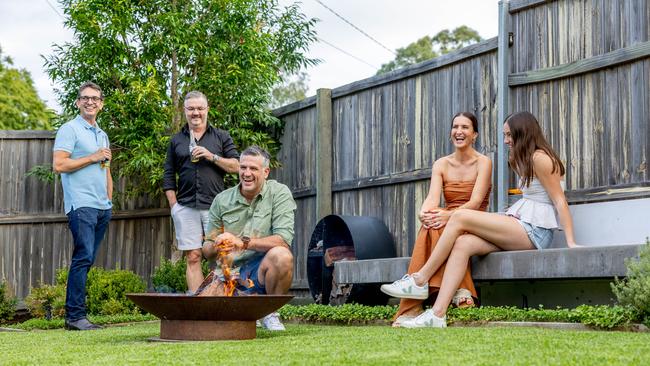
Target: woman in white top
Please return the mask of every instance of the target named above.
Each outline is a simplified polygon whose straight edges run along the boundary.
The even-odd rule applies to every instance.
[[[446,311],[461,280],[470,257],[474,255],[485,255],[493,251],[509,250],[545,249],[551,244],[553,229],[563,228],[568,247],[576,247],[572,220],[563,189],[564,167],[559,158],[544,137],[536,118],[529,112],[519,112],[508,117],[504,124],[504,139],[510,150],[509,165],[519,176],[523,197],[509,209],[506,215],[463,209],[455,210],[446,223],[446,227],[430,257],[420,270],[388,285],[383,285],[382,290],[395,297],[406,298],[417,298],[428,290],[427,281],[446,260],[447,264],[438,296],[432,308],[413,319],[402,323],[402,327],[446,327]]]

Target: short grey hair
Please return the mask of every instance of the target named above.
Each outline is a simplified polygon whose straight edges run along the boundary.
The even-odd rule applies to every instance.
[[[241,153],[240,158],[244,156],[256,156],[254,157],[261,156],[263,159],[263,167],[268,168],[270,165],[270,160],[271,158],[269,153],[263,148],[257,145],[252,145],[248,147]]]
[[[86,81],[79,87],[78,92],[77,99],[81,98],[82,96],[82,91],[88,88],[94,89],[100,93],[100,97],[103,101],[104,95],[102,89],[95,83],[91,81]]]
[[[195,90],[188,92],[185,96],[184,101],[186,101],[192,99],[202,99],[206,101],[207,104],[208,100],[205,94],[199,91]]]

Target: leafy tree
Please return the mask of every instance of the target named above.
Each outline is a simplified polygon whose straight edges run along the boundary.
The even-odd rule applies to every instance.
[[[1,47],[0,50],[0,129],[13,130],[31,129],[46,130],[52,129],[51,121],[54,117],[54,112],[47,108],[46,104],[40,99],[34,87],[33,81],[28,71],[21,69],[14,68],[12,59],[8,56],[3,57]]]
[[[128,176],[133,183],[128,193],[137,194],[144,192],[159,194],[165,153],[170,134],[177,132],[184,123],[182,100],[183,94],[194,89],[203,91],[207,95],[210,106],[209,122],[229,131],[240,149],[254,143],[266,147],[273,153],[279,148],[273,133],[281,130],[280,121],[268,112],[270,92],[280,79],[279,69],[292,73],[317,62],[302,55],[316,38],[313,29],[316,20],[304,18],[296,4],[280,9],[276,0],[59,0],[65,12],[65,25],[74,31],[74,42],[55,46],[54,53],[46,58],[46,67],[51,78],[63,87],[56,92],[69,117],[77,113],[74,104],[78,86],[88,79],[96,82],[104,89],[106,97],[104,109],[99,116],[99,123],[108,133],[114,145],[114,163],[111,167],[121,176]]]
[[[285,76],[282,79],[281,83],[272,90],[269,106],[272,109],[276,108],[301,100],[305,98],[309,88],[308,84],[309,78],[305,72],[300,72],[293,78]]]
[[[428,60],[480,41],[482,40],[478,32],[464,25],[450,31],[446,29],[441,31],[432,37],[428,36],[423,37],[405,47],[396,50],[397,54],[394,60],[382,65],[377,74],[382,74],[400,68]]]

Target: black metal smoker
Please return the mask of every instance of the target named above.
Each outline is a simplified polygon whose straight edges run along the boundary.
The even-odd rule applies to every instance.
[[[330,296],[333,286],[332,282],[334,265],[326,265],[324,255],[328,249],[340,246],[354,247],[354,257],[358,260],[384,258],[391,258],[396,256],[394,241],[392,236],[383,222],[375,217],[363,216],[328,215],[318,222],[312,234],[308,249],[307,272],[309,286],[311,295],[317,303],[330,304]],[[345,297],[342,302],[352,302],[367,305],[386,305],[388,297],[379,291],[380,284],[356,284],[354,285],[338,285],[345,288]]]

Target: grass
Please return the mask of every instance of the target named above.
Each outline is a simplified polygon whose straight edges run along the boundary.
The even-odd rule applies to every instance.
[[[494,328],[400,329],[378,326],[356,327],[288,324],[286,332],[271,333],[260,329],[255,340],[238,341],[170,343],[152,343],[145,340],[159,335],[159,323],[141,323],[122,327],[113,327],[93,332],[68,332],[61,330],[35,331],[20,333],[0,333],[0,364],[22,365],[27,364],[67,364],[120,365],[125,364],[150,365],[173,364],[284,364],[304,365],[375,364],[438,364],[461,365],[476,364],[493,365],[497,364],[518,365],[609,365],[622,364],[639,365],[650,364],[650,333],[554,330],[531,328]]]

